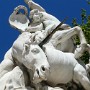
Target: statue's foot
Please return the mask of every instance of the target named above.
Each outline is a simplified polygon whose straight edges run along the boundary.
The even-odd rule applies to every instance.
[[[85,43],[83,44],[82,44],[78,46],[77,47],[74,53],[76,59],[80,58],[86,50],[87,48],[87,44]]]
[[[88,51],[90,54],[90,45],[86,43],[84,43],[78,46],[77,47],[74,53],[75,58],[77,59],[81,57],[85,51]]]

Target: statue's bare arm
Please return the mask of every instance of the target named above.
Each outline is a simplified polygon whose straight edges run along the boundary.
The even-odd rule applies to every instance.
[[[55,30],[55,26],[56,27],[54,23],[51,23],[54,21],[48,20],[47,20],[43,22],[45,28],[41,31],[37,31],[35,34],[35,42],[39,43],[45,39],[52,31],[54,28]]]
[[[12,60],[11,53],[11,49],[7,51],[4,57],[4,59],[0,64],[0,78],[5,74],[12,70],[14,68],[14,64]]]
[[[34,2],[31,0],[24,0],[27,5],[28,5],[31,10],[34,9],[38,9],[40,11],[45,12],[45,9],[38,4]]]
[[[49,35],[52,31],[53,30],[57,27],[56,26],[53,22],[54,21],[49,20],[45,21],[44,20],[45,27],[44,34],[46,34],[46,38],[48,34]]]

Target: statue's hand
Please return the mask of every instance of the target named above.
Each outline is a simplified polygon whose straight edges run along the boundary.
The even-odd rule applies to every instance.
[[[44,34],[40,31],[38,31],[34,34],[36,34],[35,37],[35,42],[38,43],[40,43],[43,39],[44,41]]]

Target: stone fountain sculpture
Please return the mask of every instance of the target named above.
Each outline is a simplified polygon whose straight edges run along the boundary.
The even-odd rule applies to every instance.
[[[28,16],[28,11],[26,7],[22,5],[20,5],[14,9],[13,13],[10,15],[9,20],[10,25],[20,31],[21,33],[18,37],[14,42],[12,46],[6,53],[3,60],[0,65],[0,90],[90,90],[90,82],[89,78],[90,68],[90,64],[85,65],[83,61],[79,58],[83,55],[84,51],[88,51],[90,54],[90,45],[88,44],[87,43],[83,33],[82,29],[78,26],[72,28],[68,25],[61,22],[55,17],[54,16],[49,14],[38,4],[31,0],[24,0],[25,2],[29,7],[31,9],[29,17]],[[74,44],[74,39],[73,39],[77,34],[80,40],[80,44],[77,48]],[[21,9],[24,10],[24,14],[20,12]]]

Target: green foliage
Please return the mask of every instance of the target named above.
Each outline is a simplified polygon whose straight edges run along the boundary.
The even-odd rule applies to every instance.
[[[86,0],[89,5],[90,5],[90,0]]]
[[[81,27],[84,33],[86,39],[89,44],[90,44],[90,18],[89,20],[90,16],[88,16],[87,22],[85,24],[81,25]]]
[[[85,64],[89,63],[89,54],[86,50],[81,58],[81,60],[83,60]]]
[[[76,20],[76,19],[75,17],[72,21],[72,25],[74,26],[78,26],[77,25],[81,27],[84,33],[86,39],[89,44],[90,44],[90,15],[86,15],[85,11],[82,11],[85,9],[82,9],[81,16],[81,24],[78,24]]]
[[[75,18],[73,18],[72,23],[73,26],[78,26],[77,19]]]
[[[74,26],[78,26],[77,25],[81,27],[83,31],[88,44],[90,44],[90,15],[87,15],[86,10],[85,9],[81,9],[81,24],[79,24],[77,23],[77,19],[75,17],[72,21],[72,25]],[[89,57],[89,53],[87,52],[85,52],[83,56],[80,58],[86,63],[88,63]],[[79,44],[80,43],[78,38],[76,38],[76,44]],[[87,1],[89,5],[90,3],[90,1],[88,0]]]
[[[85,9],[81,9],[81,25],[84,25],[85,21],[86,19],[87,21],[86,10]]]

